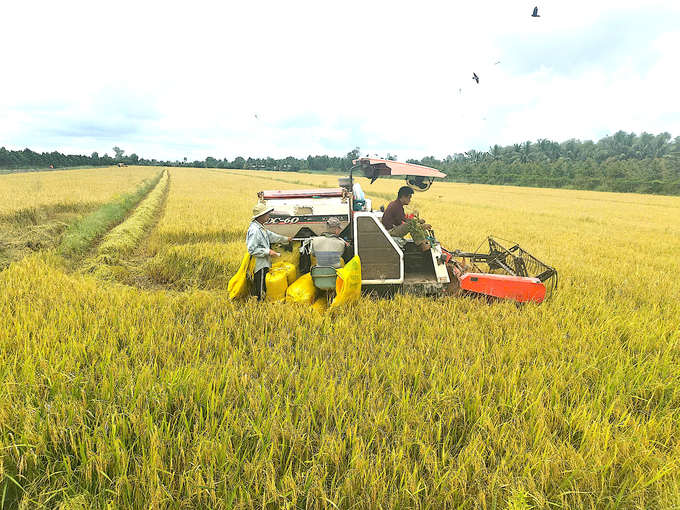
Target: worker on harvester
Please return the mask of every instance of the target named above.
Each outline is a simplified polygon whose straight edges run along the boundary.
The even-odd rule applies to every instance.
[[[312,238],[311,248],[310,253],[316,257],[318,266],[329,266],[338,269],[342,266],[342,256],[348,243],[339,237],[342,230],[341,224],[339,218],[329,218],[326,223],[326,231],[320,236]]]
[[[255,260],[254,274],[255,292],[258,300],[264,300],[266,293],[266,276],[271,266],[271,258],[275,258],[280,257],[280,254],[270,248],[271,243],[291,242],[292,238],[277,234],[264,228],[264,224],[269,220],[270,214],[274,207],[268,207],[262,203],[258,203],[253,209],[253,214],[250,225],[247,232],[246,243],[248,252]]]
[[[424,252],[432,248],[424,233],[425,230],[430,230],[432,226],[417,218],[407,218],[404,210],[404,206],[408,205],[414,192],[409,186],[404,186],[399,189],[397,199],[389,204],[385,210],[382,219],[383,225],[391,236],[401,238],[408,234],[410,234],[415,244],[420,246]]]

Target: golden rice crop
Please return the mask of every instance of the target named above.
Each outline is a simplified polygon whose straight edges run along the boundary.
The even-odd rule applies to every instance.
[[[174,288],[185,288],[190,285],[199,288],[226,288],[229,280],[240,264],[245,248],[245,237],[252,213],[252,208],[257,202],[257,193],[271,185],[271,181],[239,175],[233,175],[217,171],[179,168],[173,169],[172,184],[167,200],[163,216],[146,244],[150,256],[154,256],[143,269],[152,284],[162,283]]]
[[[267,180],[232,175],[216,171],[178,168],[173,170],[173,185],[167,200],[165,213],[156,230],[152,242],[158,248],[169,245],[203,242],[227,242],[236,240],[243,241],[252,213],[252,208],[257,202],[256,193],[272,182]]]
[[[127,220],[112,229],[104,238],[98,249],[98,255],[108,257],[115,257],[131,253],[139,243],[146,232],[152,225],[154,218],[159,211],[169,182],[169,175],[166,169],[158,183]]]
[[[35,172],[0,176],[0,269],[4,269],[10,263],[36,251],[52,248],[58,245],[62,236],[72,222],[100,206],[136,188],[139,183],[154,175],[156,169],[149,167],[130,167],[128,168],[108,168],[46,172]]]
[[[111,167],[43,172],[32,172],[0,175],[0,219],[30,208],[59,207],[65,209],[79,207],[83,204],[100,204],[108,201],[117,194],[131,191],[143,180],[152,178],[158,171],[156,167],[132,166],[124,168]]]
[[[0,489],[5,506],[83,508],[672,508],[680,506],[680,302],[678,198],[436,183],[429,192],[415,195],[412,205],[434,226],[438,238],[449,248],[474,249],[488,233],[513,240],[560,271],[560,286],[552,299],[539,306],[458,298],[398,296],[391,300],[364,298],[350,310],[316,314],[308,307],[280,303],[230,302],[224,290],[245,249],[244,237],[258,190],[335,184],[330,176],[173,169],[164,214],[146,244],[147,272],[172,290],[149,290],[105,283],[80,273],[66,274],[50,253],[30,257],[0,273]],[[400,180],[361,181],[376,206],[396,195]]]
[[[203,242],[170,246],[148,262],[145,271],[153,283],[165,285],[169,288],[183,290],[188,288],[205,289],[226,289],[229,280],[236,271],[243,257],[244,250],[241,243],[233,242],[228,243],[210,242]]]

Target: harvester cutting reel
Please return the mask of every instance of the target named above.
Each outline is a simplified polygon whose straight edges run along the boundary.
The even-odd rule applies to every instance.
[[[446,251],[447,258],[446,262],[452,281],[460,284],[459,291],[504,299],[511,299],[521,302],[533,301],[539,303],[550,297],[557,287],[558,279],[557,271],[527,252],[518,245],[489,235],[487,239],[489,248],[488,253],[480,252],[481,244],[476,252]],[[455,258],[462,258],[462,262],[456,261]]]

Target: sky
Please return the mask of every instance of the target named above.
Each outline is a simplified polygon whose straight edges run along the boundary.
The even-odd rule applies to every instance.
[[[113,154],[113,146],[147,159],[193,161],[207,158],[343,156],[358,146],[362,154],[394,155],[401,161],[431,156],[441,159],[456,153],[547,138],[560,143],[571,138],[596,141],[618,131],[680,134],[680,105],[677,76],[680,59],[680,3],[676,0],[570,0],[398,1],[346,0],[342,2],[298,1],[120,1],[114,2],[21,0],[0,5],[0,148],[71,154]],[[536,6],[540,17],[530,16]]]

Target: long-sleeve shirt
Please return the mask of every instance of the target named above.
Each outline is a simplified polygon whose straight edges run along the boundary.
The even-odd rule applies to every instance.
[[[271,262],[269,254],[271,243],[279,243],[289,240],[286,236],[277,234],[266,229],[257,221],[252,220],[247,232],[246,241],[247,249],[249,254],[256,259],[254,270],[255,273],[262,269],[271,267]]]

